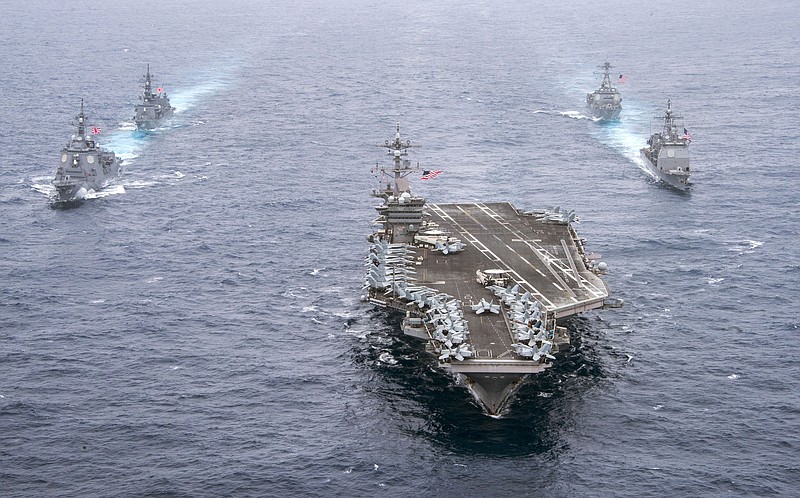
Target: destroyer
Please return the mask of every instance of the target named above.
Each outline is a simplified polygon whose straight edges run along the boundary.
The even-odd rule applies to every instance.
[[[83,100],[81,100],[80,112],[77,117],[77,133],[72,135],[70,140],[61,151],[59,164],[52,182],[56,190],[57,195],[56,202],[61,203],[82,199],[89,190],[99,191],[120,173],[122,160],[117,158],[114,152],[106,151],[98,146],[94,136],[100,131],[98,127],[93,127],[91,136],[87,136]]]
[[[604,71],[603,80],[599,89],[587,95],[586,99],[588,108],[592,116],[606,120],[618,119],[622,109],[622,97],[616,87],[612,86],[610,76],[610,70],[612,67],[609,62],[605,62],[602,67]]]
[[[663,122],[662,131],[653,134],[647,142],[648,146],[641,149],[641,156],[647,169],[661,180],[676,188],[686,191],[690,186],[689,179],[691,175],[689,153],[689,145],[691,141],[691,136],[686,128],[675,121],[683,117],[674,116],[671,107],[671,101],[668,100],[666,113],[662,118]]]
[[[575,212],[556,209],[524,213],[508,203],[427,204],[425,198],[412,194],[408,176],[418,170],[406,158],[412,143],[401,140],[399,124],[394,141],[386,141],[384,146],[395,163],[392,168],[376,167],[382,183],[372,194],[384,201],[376,208],[375,230],[368,238],[371,245],[366,261],[365,294],[362,298],[375,305],[403,311],[402,331],[426,342],[428,351],[435,354],[441,367],[449,371],[468,388],[486,412],[492,416],[503,412],[514,392],[529,375],[544,371],[570,343],[566,328],[557,326],[558,321],[580,312],[615,304],[608,299],[609,291],[599,275],[606,270],[605,264],[592,260],[585,254],[583,242],[574,231]]]
[[[134,122],[139,130],[151,130],[156,128],[173,115],[174,109],[171,105],[166,93],[159,87],[153,94],[151,84],[151,77],[149,64],[147,64],[147,72],[145,76],[143,95],[140,96],[140,101],[135,108]]]

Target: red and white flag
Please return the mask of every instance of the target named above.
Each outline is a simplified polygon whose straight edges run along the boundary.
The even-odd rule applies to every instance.
[[[98,126],[93,126],[91,131],[92,131],[93,136],[101,133],[101,128],[97,127]]]
[[[442,170],[436,170],[428,171],[430,170],[425,170],[422,175],[421,180],[427,180],[435,178],[442,173]]]

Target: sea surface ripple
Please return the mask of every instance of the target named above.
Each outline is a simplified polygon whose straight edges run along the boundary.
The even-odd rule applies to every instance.
[[[800,54],[795,1],[672,2],[667,13],[660,4],[613,1],[581,8],[568,3],[465,1],[382,3],[373,0],[290,2],[180,0],[175,2],[64,2],[10,0],[0,18],[1,91],[0,260],[0,494],[6,496],[690,496],[790,496],[800,487],[799,286],[797,91]],[[433,202],[508,200],[524,210],[558,205],[578,210],[578,232],[611,268],[606,281],[625,307],[586,314],[568,322],[576,350],[555,367],[521,388],[509,412],[499,419],[484,416],[464,388],[454,383],[416,341],[401,336],[398,316],[359,302],[370,222],[375,216],[370,167],[387,159],[375,145],[392,138],[398,121],[421,167],[445,172],[413,188]],[[100,142],[124,157],[124,172],[112,186],[73,209],[51,209],[49,182],[82,97],[91,123],[102,127]],[[638,154],[669,97],[691,131],[694,189],[684,195],[658,184],[643,169]],[[179,108],[171,124],[151,133],[135,132],[130,121],[147,62]],[[583,115],[584,95],[599,85],[598,65],[607,59],[626,77],[622,120],[602,125]]]

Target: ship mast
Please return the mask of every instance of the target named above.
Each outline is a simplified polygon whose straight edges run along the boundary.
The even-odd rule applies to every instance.
[[[677,119],[684,119],[680,116],[674,116],[671,107],[671,99],[668,99],[668,104],[667,109],[663,118],[664,120],[664,128],[662,133],[664,137],[674,141],[678,141],[678,131],[674,121]]]
[[[610,77],[610,70],[612,67],[609,62],[605,62],[602,67],[604,70],[604,75],[601,87],[611,89],[612,87]]]
[[[147,71],[145,76],[145,80],[144,95],[146,98],[151,97],[151,76],[150,72],[149,63],[147,65]]]
[[[391,171],[393,179],[389,182],[386,168],[382,167],[378,169],[382,176],[381,190],[372,192],[374,196],[387,199],[391,196],[397,197],[404,192],[410,192],[408,182],[405,178],[417,169],[412,166],[410,160],[404,159],[408,154],[408,148],[417,146],[411,144],[410,140],[403,141],[401,138],[399,122],[396,127],[396,134],[393,141],[386,140],[385,144],[377,146],[388,148],[387,152],[393,159],[393,166]]]
[[[386,148],[393,161],[393,165],[391,169],[378,166],[373,171],[380,174],[380,188],[373,190],[372,195],[383,199],[383,204],[375,208],[380,215],[376,222],[384,226],[372,235],[391,243],[413,244],[415,235],[419,230],[423,222],[425,198],[412,195],[407,176],[419,169],[411,166],[411,160],[405,159],[412,144],[409,140],[403,141],[400,134],[400,128],[398,122],[394,141],[386,140],[384,144],[377,146]]]
[[[77,117],[78,129],[78,133],[77,133],[79,137],[85,137],[85,122],[84,105],[84,101],[81,97],[80,111]]]

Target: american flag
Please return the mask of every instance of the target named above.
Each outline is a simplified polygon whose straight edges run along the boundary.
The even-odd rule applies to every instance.
[[[682,137],[682,139],[686,140],[689,142],[693,141],[692,140],[692,137],[688,130],[684,127],[683,132],[684,133]]]
[[[92,134],[96,135],[101,133],[101,128],[97,127],[98,126],[93,126],[91,132],[92,130]]]
[[[442,173],[442,170],[425,170],[422,175],[421,180],[427,180],[435,178]]]
[[[620,74],[618,79],[618,83],[626,83],[627,81],[627,76]]]

